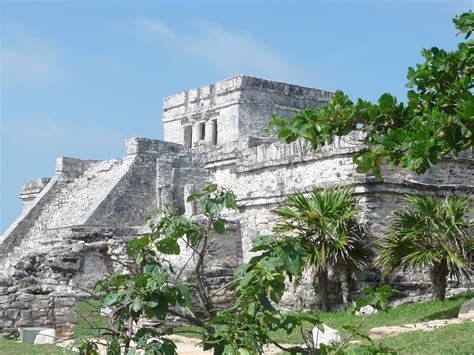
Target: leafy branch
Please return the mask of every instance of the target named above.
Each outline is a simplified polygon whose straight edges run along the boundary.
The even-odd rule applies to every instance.
[[[375,104],[359,98],[355,103],[341,91],[337,91],[327,105],[322,106],[319,111],[309,108],[289,119],[277,115],[273,116],[266,130],[267,134],[275,131],[278,138],[287,144],[301,138],[308,141],[315,150],[332,143],[335,136],[344,136],[355,130],[363,131],[362,148],[353,158],[358,173],[371,173],[377,177],[382,177],[381,168],[386,160],[395,166],[421,174],[449,154],[456,155],[474,146],[474,96],[472,92],[474,85],[474,42],[470,37],[474,28],[474,13],[470,11],[454,18],[453,22],[461,34],[465,34],[464,41],[459,43],[456,50],[449,52],[435,47],[420,51],[426,62],[408,69],[408,89],[406,103],[400,102],[391,94],[385,92]]]

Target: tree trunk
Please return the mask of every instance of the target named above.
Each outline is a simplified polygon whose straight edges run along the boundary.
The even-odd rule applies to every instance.
[[[430,270],[430,276],[432,284],[432,296],[434,300],[444,300],[446,291],[447,284],[447,280],[448,272],[447,263],[445,259],[442,259],[441,261],[433,263]]]
[[[342,292],[343,303],[348,304],[351,300],[350,278],[349,268],[346,264],[342,264],[337,266],[337,269],[339,276]]]
[[[328,291],[328,271],[325,269],[321,270],[317,270],[315,274],[315,280],[313,280],[313,288],[315,292],[318,296],[320,301],[320,307],[321,311],[325,311],[325,312],[330,310],[329,304]]]

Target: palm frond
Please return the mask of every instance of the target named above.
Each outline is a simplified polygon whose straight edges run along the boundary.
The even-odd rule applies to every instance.
[[[356,206],[356,201],[351,189],[346,187],[338,187],[321,190],[315,190],[308,194],[298,193],[290,197],[282,206],[274,211],[281,218],[275,230],[278,233],[286,233],[299,237],[302,245],[308,254],[307,263],[311,264],[320,269],[327,268],[330,264],[346,263],[358,268],[365,266],[371,254],[362,239],[363,232],[356,220],[359,210]]]
[[[450,274],[457,277],[467,272],[469,260],[468,254],[472,254],[473,237],[469,233],[469,224],[467,217],[469,210],[469,198],[460,196],[446,197],[442,203],[435,196],[426,194],[417,196],[409,196],[405,198],[408,208],[394,213],[393,221],[382,243],[382,251],[376,262],[391,271],[399,267],[408,268],[413,268],[429,266],[442,260],[446,261]]]

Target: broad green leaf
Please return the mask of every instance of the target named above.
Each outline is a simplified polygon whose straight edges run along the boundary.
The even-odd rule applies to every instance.
[[[135,312],[139,312],[141,310],[142,306],[142,299],[139,297],[137,297],[134,301],[132,307],[132,308]]]
[[[166,254],[179,255],[180,253],[180,247],[177,241],[171,238],[165,238],[156,243],[156,246],[159,252]]]
[[[177,301],[181,306],[186,307],[191,307],[191,303],[192,303],[189,289],[186,285],[182,284],[177,284],[178,293],[177,296]]]
[[[225,207],[229,209],[236,209],[238,208],[236,202],[236,197],[234,193],[230,191],[226,191],[225,194],[224,199]]]
[[[124,294],[115,292],[107,295],[104,299],[103,304],[108,307],[113,306],[119,302],[122,298]]]
[[[215,219],[213,222],[213,226],[215,231],[219,234],[224,234],[225,230],[225,221],[221,219]]]

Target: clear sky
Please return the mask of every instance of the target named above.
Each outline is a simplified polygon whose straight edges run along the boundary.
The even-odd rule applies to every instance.
[[[162,139],[161,109],[163,96],[205,85],[240,73],[330,90],[342,89],[354,98],[361,97],[374,100],[383,92],[391,92],[404,99],[407,67],[421,61],[420,48],[435,46],[452,49],[458,41],[451,20],[454,15],[474,7],[473,1],[459,0],[443,0],[303,1],[114,1],[100,0],[15,1],[1,0],[1,117],[0,234],[12,223],[22,210],[18,193],[23,182],[33,178],[54,176],[56,157],[65,156],[92,159],[109,159],[124,156],[124,139],[132,136]]]

